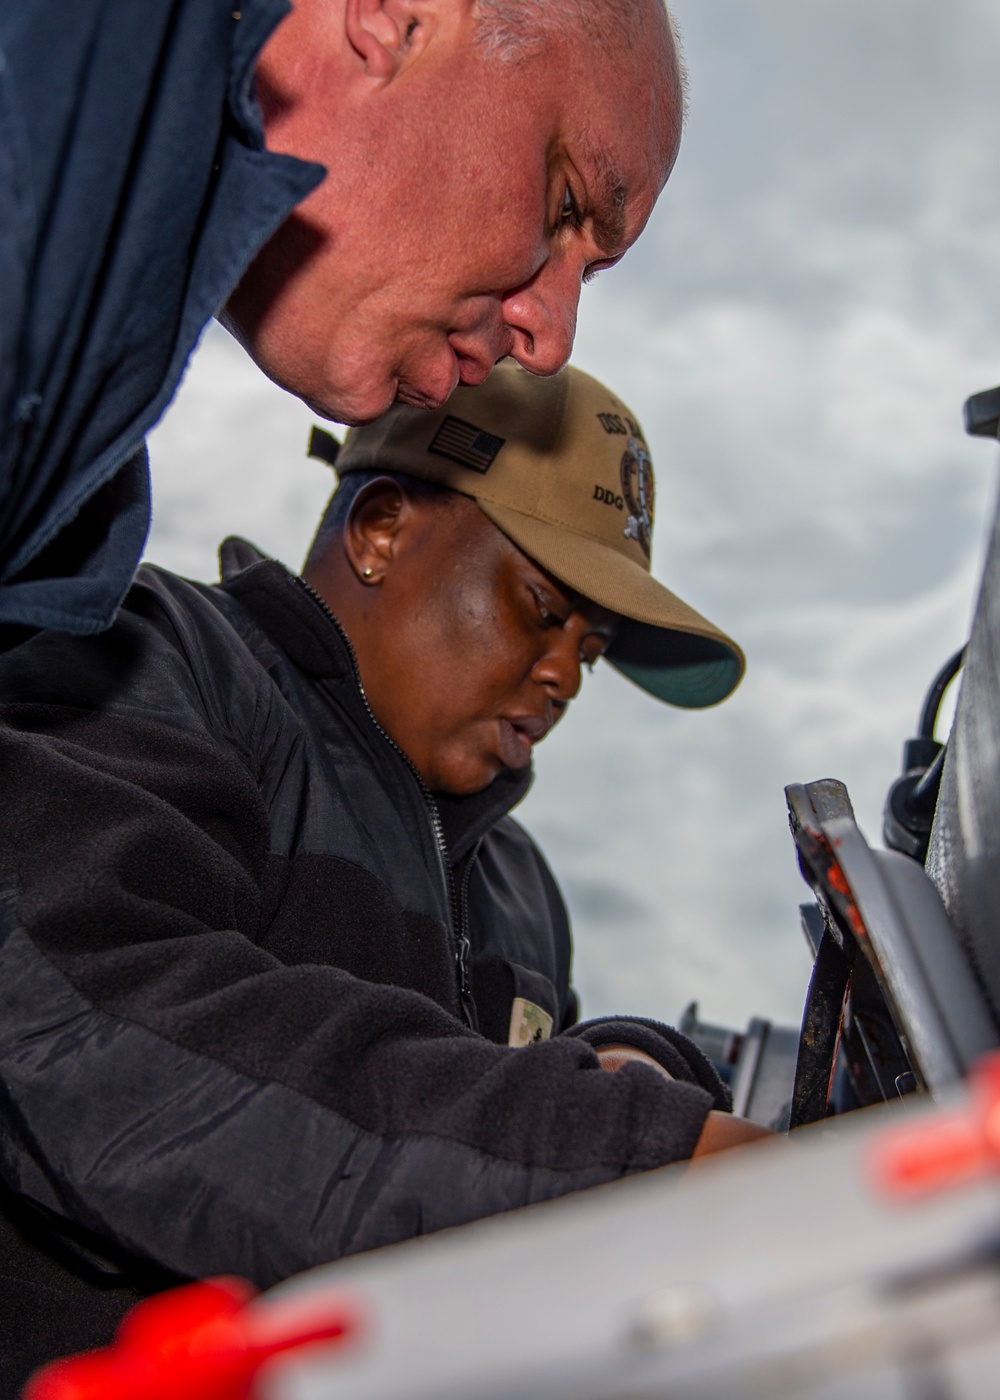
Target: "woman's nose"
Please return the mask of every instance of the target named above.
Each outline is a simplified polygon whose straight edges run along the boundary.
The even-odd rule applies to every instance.
[[[553,628],[548,635],[551,640],[546,652],[533,669],[532,675],[537,683],[545,685],[549,690],[552,698],[564,703],[573,699],[579,691],[581,680],[581,663],[579,651],[580,639],[574,635],[575,630],[565,626],[558,629]]]

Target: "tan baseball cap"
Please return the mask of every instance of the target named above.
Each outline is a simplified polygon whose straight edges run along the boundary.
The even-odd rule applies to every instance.
[[[596,380],[572,366],[549,378],[534,377],[512,361],[503,361],[480,388],[459,387],[441,410],[431,412],[397,404],[373,424],[350,431],[335,460],[338,474],[378,468],[436,482],[475,499],[480,509],[519,547],[566,586],[624,618],[605,659],[647,692],[678,707],[699,708],[722,701],[737,686],[746,665],[741,649],[722,632],[650,575],[650,556],[654,500],[653,468],[643,431],[626,405]]]

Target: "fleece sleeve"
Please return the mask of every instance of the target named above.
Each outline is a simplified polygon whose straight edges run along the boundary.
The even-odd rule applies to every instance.
[[[330,965],[284,965],[257,945],[269,831],[255,776],[231,747],[144,714],[104,713],[22,704],[7,706],[0,729],[0,786],[6,807],[0,871],[0,1172],[8,1188],[186,1277],[235,1271],[263,1286],[317,1263],[641,1171],[690,1155],[713,1099],[696,1083],[669,1083],[641,1064],[606,1075],[589,1044],[569,1036],[515,1050],[489,1043],[419,992],[361,981]]]
[[[719,1111],[732,1112],[732,1096],[712,1062],[693,1041],[675,1028],[648,1018],[613,1016],[588,1021],[574,1026],[565,1033],[578,1038],[596,1048],[618,1043],[629,1045],[649,1055],[676,1079],[698,1085],[711,1094],[714,1108]]]

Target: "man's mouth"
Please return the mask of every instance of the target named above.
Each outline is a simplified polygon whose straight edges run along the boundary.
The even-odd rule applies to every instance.
[[[512,347],[510,334],[501,326],[492,330],[485,328],[471,333],[453,332],[448,335],[448,344],[457,361],[461,384],[476,387],[485,382],[496,364],[508,355]]]
[[[401,384],[396,393],[395,400],[410,407],[428,410],[435,410],[443,406],[450,396],[454,386],[445,389],[431,390],[424,390],[414,385],[409,384],[405,385]]]
[[[485,365],[481,362],[458,356],[459,381],[462,386],[478,387],[487,379],[493,368],[492,364]]]
[[[526,766],[530,759],[532,746],[543,738],[551,726],[547,720],[533,716],[523,716],[510,719],[502,717],[499,721],[499,742],[500,756],[506,767],[516,769]]]
[[[495,365],[510,352],[509,337],[499,334],[484,333],[450,332],[434,357],[424,362],[421,373],[415,373],[398,381],[395,394],[396,401],[415,407],[433,410],[442,407],[457,386],[477,387],[485,382]]]
[[[420,372],[399,380],[395,394],[396,401],[420,409],[435,410],[442,407],[459,384],[467,382],[463,375],[463,368],[473,369],[473,365],[467,365],[448,343],[442,347],[443,352],[438,358],[425,364]]]

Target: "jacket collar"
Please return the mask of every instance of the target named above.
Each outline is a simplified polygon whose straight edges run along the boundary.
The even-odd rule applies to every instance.
[[[317,681],[341,682],[327,691],[342,704],[347,694],[365,703],[352,653],[344,634],[312,592],[282,564],[262,554],[254,545],[237,537],[228,537],[220,547],[221,589],[239,600],[274,643],[278,644],[297,668]],[[452,863],[460,861],[484,835],[526,795],[534,776],[530,767],[520,770],[503,770],[484,791],[463,798],[437,793],[435,797]],[[371,723],[365,704],[365,720]]]
[[[219,550],[222,590],[239,600],[273,641],[277,643],[299,669],[317,680],[337,681],[354,677],[355,669],[352,655],[342,633],[299,579],[278,561],[267,557],[247,541],[229,536]]]

